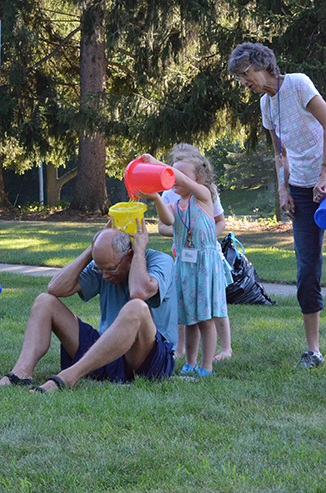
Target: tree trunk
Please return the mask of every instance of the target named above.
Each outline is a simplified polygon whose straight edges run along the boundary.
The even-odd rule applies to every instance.
[[[99,134],[92,136],[80,135],[79,142],[78,170],[71,208],[95,213],[104,214],[108,213],[108,200],[106,186],[106,158],[105,141]],[[80,71],[81,99],[84,107],[96,107],[96,102],[88,100],[91,94],[99,94],[104,92],[106,88],[106,65],[103,11],[102,11],[99,3],[96,7],[89,7],[92,9],[91,16],[87,11],[87,18],[93,20],[93,26],[83,25],[81,38]],[[83,17],[86,18],[86,10]]]
[[[60,200],[61,187],[71,179],[76,176],[77,172],[77,168],[73,168],[73,169],[65,173],[60,177],[58,177],[58,168],[54,166],[52,162],[47,162],[47,198],[49,207],[54,207]]]
[[[0,155],[0,208],[9,208],[11,205],[8,199],[7,195],[5,191],[3,176],[3,168],[1,158],[1,152]]]

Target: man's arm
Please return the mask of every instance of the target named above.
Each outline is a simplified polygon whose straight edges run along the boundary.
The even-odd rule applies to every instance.
[[[128,281],[129,283],[129,291],[131,299],[139,298],[143,300],[146,300],[158,293],[158,280],[150,276],[147,270],[145,254],[148,241],[148,235],[144,217],[142,220],[142,228],[137,217],[137,227],[138,233],[134,236],[134,240],[132,245],[133,251],[133,255],[130,268]]]
[[[57,297],[68,297],[78,292],[82,289],[80,284],[78,280],[79,275],[92,259],[92,246],[89,246],[82,254],[65,267],[57,274],[53,277],[48,286],[48,292],[53,295]]]

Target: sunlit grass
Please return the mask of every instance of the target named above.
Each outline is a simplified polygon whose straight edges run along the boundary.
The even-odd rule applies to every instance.
[[[14,222],[0,221],[0,262],[4,263],[62,267],[74,259],[90,244],[95,233],[105,226],[106,222],[90,223],[65,223],[33,222],[24,221]],[[247,258],[252,262],[261,280],[265,282],[277,282],[295,284],[296,280],[296,263],[294,251],[292,230],[257,230],[233,230],[238,240],[243,244]],[[171,255],[172,240],[161,236],[158,232],[157,224],[148,223],[147,227],[149,234],[149,247],[163,251]],[[219,239],[222,240],[230,230],[226,229]],[[326,273],[322,279],[322,284],[326,285]]]
[[[6,493],[26,492],[31,493],[105,493],[109,492],[130,493],[148,492],[152,493],[217,493],[274,493],[323,492],[326,468],[325,375],[326,367],[311,371],[292,369],[306,345],[301,313],[295,297],[276,297],[277,306],[231,305],[229,309],[232,332],[233,359],[215,364],[216,375],[211,379],[197,382],[182,380],[177,376],[184,362],[177,359],[175,375],[165,382],[146,381],[140,378],[128,386],[97,382],[84,379],[71,390],[51,395],[33,395],[21,388],[1,389],[0,410],[0,491]],[[3,273],[1,282],[4,288],[0,298],[1,375],[11,369],[19,354],[26,322],[32,302],[39,293],[45,291],[49,279]],[[86,304],[76,295],[64,301],[74,313],[97,328],[99,311],[98,298]],[[35,377],[40,383],[59,370],[59,343],[54,336],[50,351],[36,368]],[[322,313],[320,338],[322,351],[326,348],[326,321]]]

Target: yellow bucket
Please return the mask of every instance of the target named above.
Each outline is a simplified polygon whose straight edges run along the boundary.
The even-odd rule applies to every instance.
[[[141,202],[135,202],[131,201],[129,202],[124,202],[118,203],[113,206],[109,208],[109,215],[113,217],[114,221],[114,227],[122,230],[128,233],[137,234],[137,225],[136,218],[138,217],[141,223],[143,216],[144,218],[144,213],[147,209],[147,205]]]

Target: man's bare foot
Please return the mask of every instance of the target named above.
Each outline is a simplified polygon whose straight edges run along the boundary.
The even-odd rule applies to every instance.
[[[43,392],[43,393],[47,392],[52,393],[57,390],[61,390],[61,391],[66,387],[66,383],[59,376],[55,375],[54,375],[49,378],[47,382],[46,382],[41,386],[33,386],[35,387],[30,390],[31,393],[38,392]]]
[[[231,352],[227,351],[221,351],[219,354],[215,355],[214,359],[218,361],[233,357],[232,356],[232,350]]]
[[[0,386],[10,386],[12,385],[8,377],[4,376],[0,381]]]
[[[23,386],[29,386],[33,384],[34,382],[33,378],[29,377],[25,378],[26,377],[20,377],[16,374],[12,372],[8,372],[0,381],[0,386],[11,386],[13,385],[18,386],[16,385]]]

